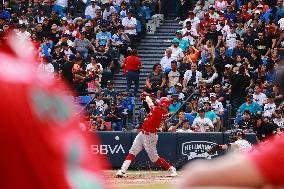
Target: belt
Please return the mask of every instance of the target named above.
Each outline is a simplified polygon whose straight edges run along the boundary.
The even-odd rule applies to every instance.
[[[141,131],[142,133],[146,135],[154,134],[158,134],[155,132],[156,133],[149,132],[142,130]]]

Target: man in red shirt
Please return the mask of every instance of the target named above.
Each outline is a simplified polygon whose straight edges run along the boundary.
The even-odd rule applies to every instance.
[[[207,25],[211,26],[210,25],[215,21],[212,19],[211,19],[208,12],[205,12],[204,15],[204,19],[200,22],[199,26],[200,24],[200,30],[204,30],[204,26]]]
[[[127,84],[126,90],[128,93],[131,87],[133,81],[135,86],[134,91],[134,95],[135,97],[138,92],[139,86],[139,76],[141,65],[141,61],[137,54],[137,52],[134,48],[131,52],[130,56],[129,56],[124,60],[123,67],[124,74],[126,75],[126,78]]]
[[[163,118],[168,114],[168,108],[170,104],[170,100],[166,97],[162,97],[158,102],[156,106],[148,95],[146,97],[146,101],[150,109],[150,113],[148,113],[144,120],[143,126],[142,127],[142,131],[137,135],[127,156],[120,170],[116,174],[117,177],[127,177],[126,172],[131,163],[135,158],[138,153],[144,148],[146,151],[151,161],[159,165],[170,172],[170,176],[177,176],[176,169],[171,165],[164,159],[158,155],[156,146],[158,139],[157,131]]]

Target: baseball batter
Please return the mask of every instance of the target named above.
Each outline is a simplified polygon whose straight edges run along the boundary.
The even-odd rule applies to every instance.
[[[146,151],[151,161],[159,165],[170,172],[170,176],[177,176],[176,169],[171,165],[164,159],[158,155],[156,146],[158,140],[157,129],[158,129],[163,117],[168,113],[168,108],[170,104],[170,100],[164,96],[158,101],[158,105],[155,105],[149,96],[146,96],[146,101],[150,109],[150,111],[145,118],[143,123],[142,130],[136,137],[130,150],[120,170],[116,174],[117,177],[125,177],[127,176],[126,172],[131,163],[135,158],[140,151],[144,148]]]

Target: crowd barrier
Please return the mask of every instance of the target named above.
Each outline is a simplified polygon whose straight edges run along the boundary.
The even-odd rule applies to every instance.
[[[211,146],[213,144],[225,144],[229,143],[229,133],[214,132],[216,133],[158,133],[159,138],[157,148],[159,155],[163,157],[171,163],[178,168],[180,168],[188,162],[194,159],[200,158],[211,159],[215,158],[223,154],[225,152],[219,151],[212,154],[208,154],[207,151]],[[102,154],[107,156],[110,164],[113,169],[120,168],[135,138],[138,133],[134,132],[118,132],[113,131],[109,132],[99,132],[97,133],[101,141],[101,145],[91,145],[91,152],[94,156],[97,154]],[[140,169],[157,168],[157,165],[153,164],[148,157],[144,149],[140,153],[130,166],[135,169]],[[255,134],[246,134],[246,139],[253,144],[257,143]]]

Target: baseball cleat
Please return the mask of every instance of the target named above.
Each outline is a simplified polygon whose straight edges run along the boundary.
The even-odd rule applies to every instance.
[[[175,168],[173,166],[171,167],[170,167],[168,171],[170,172],[170,176],[173,177],[174,177],[178,176]]]
[[[127,177],[127,174],[123,172],[120,170],[116,173],[116,177],[120,178]]]

